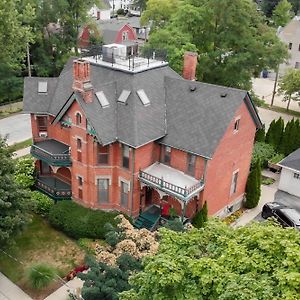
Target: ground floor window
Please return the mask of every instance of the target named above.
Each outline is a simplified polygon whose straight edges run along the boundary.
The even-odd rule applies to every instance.
[[[124,207],[128,207],[128,195],[129,185],[126,183],[121,181],[121,206]]]
[[[236,194],[237,189],[238,173],[238,171],[236,171],[233,173],[231,185],[230,195],[234,194],[235,192]]]
[[[101,203],[108,203],[109,201],[109,179],[97,179],[97,183],[98,197],[98,202]]]

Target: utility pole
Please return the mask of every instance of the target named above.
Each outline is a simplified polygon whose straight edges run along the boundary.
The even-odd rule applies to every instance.
[[[26,46],[27,54],[27,58],[28,72],[28,76],[31,77],[31,67],[30,58],[29,47],[29,43],[27,43],[27,48]]]
[[[277,67],[275,81],[272,95],[271,104],[269,105],[273,106],[275,94],[276,94],[276,89],[278,80],[279,66],[279,64]]]

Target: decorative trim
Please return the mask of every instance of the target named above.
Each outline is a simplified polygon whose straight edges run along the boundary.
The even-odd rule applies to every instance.
[[[112,176],[110,175],[97,175],[95,178],[95,184],[97,187],[97,180],[100,179],[107,179],[109,180],[109,184],[111,187],[112,183]]]
[[[128,192],[130,192],[130,181],[127,180],[120,176],[118,178],[118,186],[121,187],[121,182],[123,182],[127,184],[128,186]]]

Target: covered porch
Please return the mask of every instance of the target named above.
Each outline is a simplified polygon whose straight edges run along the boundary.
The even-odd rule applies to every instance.
[[[141,187],[144,192],[144,201],[145,203],[144,208],[148,207],[154,204],[158,204],[160,206],[162,215],[167,215],[168,207],[173,207],[172,202],[176,202],[177,211],[183,223],[186,219],[186,209],[192,200],[199,196],[199,194],[204,188],[204,179],[199,180],[176,169],[161,163],[157,162],[147,168],[139,171],[139,179],[141,183]],[[159,201],[155,201],[154,192]]]

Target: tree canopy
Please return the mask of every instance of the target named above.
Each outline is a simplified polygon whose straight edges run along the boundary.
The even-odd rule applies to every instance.
[[[149,38],[149,47],[156,48],[164,48],[168,50],[169,61],[171,66],[178,72],[182,72],[182,55],[186,50],[195,51],[199,54],[199,62],[197,70],[197,78],[202,81],[234,87],[250,89],[251,84],[251,77],[258,74],[262,69],[275,68],[287,55],[286,47],[277,37],[274,30],[266,25],[262,17],[257,11],[254,3],[250,0],[225,0],[221,2],[217,0],[194,0],[180,1],[172,7],[172,11],[165,18],[164,11],[165,7],[156,0],[149,0],[145,11],[141,17],[145,20],[153,20],[154,28]]]
[[[272,18],[276,27],[282,26],[282,27],[286,25],[291,19],[293,17],[292,6],[287,0],[281,0],[275,8],[272,15]]]
[[[179,233],[165,229],[160,230],[160,244],[159,251],[155,256],[145,258],[143,271],[131,277],[129,281],[134,289],[121,293],[120,300],[146,300],[151,299],[155,300],[174,299],[216,300],[243,299],[277,300],[281,299],[290,300],[298,299],[300,292],[300,233],[293,228],[285,229],[269,221],[265,223],[253,223],[248,226],[235,229],[216,220],[211,219],[204,228],[191,230],[187,232]]]

